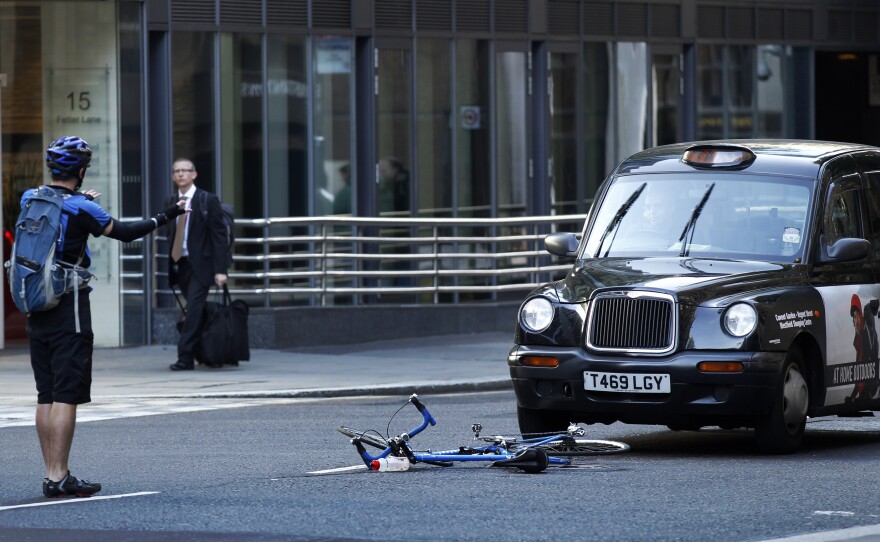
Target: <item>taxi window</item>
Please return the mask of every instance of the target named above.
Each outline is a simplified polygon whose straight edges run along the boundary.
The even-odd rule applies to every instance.
[[[870,224],[870,239],[876,252],[880,252],[880,172],[872,172],[865,175],[868,183],[867,198],[868,220]]]
[[[826,244],[831,244],[841,238],[850,237],[863,238],[859,208],[859,191],[854,189],[844,189],[849,183],[840,183],[833,187],[826,205],[823,224]]]
[[[812,189],[811,180],[792,178],[717,172],[685,175],[661,174],[623,176],[615,178],[593,212],[594,219],[587,234],[583,258],[643,256],[715,257],[737,259],[755,259],[771,261],[793,261],[801,257],[805,242]]]

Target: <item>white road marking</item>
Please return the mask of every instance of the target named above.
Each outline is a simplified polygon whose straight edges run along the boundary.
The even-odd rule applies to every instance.
[[[44,501],[26,504],[0,507],[0,511],[27,508],[47,506],[66,504],[90,502],[101,500],[106,500],[151,495],[161,493],[157,491],[147,491],[128,494],[114,495],[95,496],[84,498],[69,497],[51,501]]]
[[[267,398],[247,397],[234,399],[216,398],[106,397],[96,397],[92,403],[80,406],[77,410],[77,423],[110,420],[135,417],[259,406],[315,403],[335,401],[359,401],[363,397],[353,396],[346,397],[288,398]],[[36,399],[16,397],[0,397],[0,429],[8,427],[34,426]]]
[[[367,468],[365,464],[360,464],[347,467],[342,467],[330,469],[315,471],[308,472],[305,474],[313,475],[332,474],[351,471],[364,470]]]
[[[829,510],[825,511],[814,511],[813,514],[814,515],[836,516],[849,517],[855,516],[855,512],[847,511],[838,511]]]
[[[853,540],[857,540],[864,537],[880,535],[880,525],[868,525],[836,530],[820,532],[775,539],[765,540],[760,542],[831,542]]]
[[[305,401],[301,399],[174,399],[155,399],[131,398],[110,400],[102,398],[78,408],[77,422],[81,423],[134,417],[246,407],[279,404],[287,404]],[[0,429],[8,427],[34,426],[35,402],[29,404],[23,401],[0,400]]]

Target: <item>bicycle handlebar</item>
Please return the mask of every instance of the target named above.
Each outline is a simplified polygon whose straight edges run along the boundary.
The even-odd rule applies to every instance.
[[[398,454],[402,453],[413,460],[412,451],[409,447],[408,441],[413,437],[421,432],[430,425],[436,425],[436,421],[425,406],[418,398],[416,394],[411,394],[409,400],[419,411],[422,415],[422,421],[417,427],[390,440],[388,446],[376,456],[370,455],[361,444],[359,438],[352,439],[362,459],[369,468],[371,461],[386,457],[392,453]]]
[[[409,399],[409,400],[419,411],[423,416],[424,419],[433,426],[438,422],[433,418],[424,405],[418,398],[417,394],[412,394]],[[414,433],[410,433],[410,437],[414,435]]]

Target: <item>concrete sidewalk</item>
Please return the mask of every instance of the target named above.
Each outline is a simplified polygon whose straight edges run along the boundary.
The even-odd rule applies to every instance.
[[[167,367],[176,360],[176,345],[163,345],[96,349],[94,353],[92,399],[125,398],[297,398],[390,394],[430,393],[510,388],[510,382],[506,359],[513,342],[513,333],[484,333],[468,335],[429,337],[353,345],[314,347],[284,351],[259,349],[251,349],[251,361],[215,370],[199,365],[194,371],[172,372]],[[0,350],[0,399],[34,402],[36,396],[28,349],[23,346]]]

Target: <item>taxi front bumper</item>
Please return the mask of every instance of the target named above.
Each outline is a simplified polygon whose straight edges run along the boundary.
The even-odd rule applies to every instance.
[[[519,406],[530,409],[563,411],[579,414],[577,421],[589,423],[611,423],[617,421],[640,424],[683,425],[749,425],[752,418],[768,413],[776,396],[776,391],[786,352],[684,351],[666,357],[594,356],[580,348],[515,346],[508,355],[508,363],[514,389]],[[585,371],[624,374],[669,374],[670,391],[666,393],[642,393],[585,390]],[[696,367],[702,361],[741,362],[744,370],[736,373],[701,372]],[[527,356],[550,357],[559,360],[556,367],[523,366],[522,359]]]

